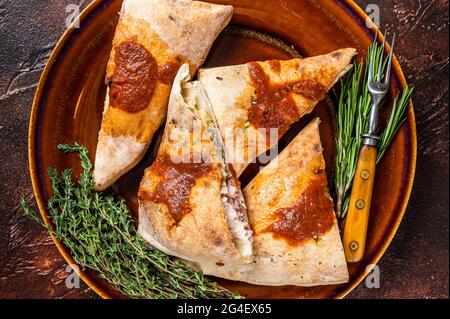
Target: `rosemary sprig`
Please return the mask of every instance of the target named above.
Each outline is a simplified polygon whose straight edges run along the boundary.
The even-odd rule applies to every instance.
[[[53,196],[48,203],[48,211],[54,227],[47,227],[42,220],[30,207],[25,199],[20,201],[25,216],[46,227],[49,232],[68,247],[75,262],[84,269],[91,269],[98,273],[99,277],[107,281],[114,288],[130,298],[147,298],[152,299],[171,298],[241,298],[238,294],[226,290],[204,277],[202,273],[194,271],[183,263],[173,259],[160,251],[149,249],[144,240],[137,234],[135,223],[124,200],[118,200],[110,193],[98,193],[94,191],[94,183],[91,172],[92,168],[86,147],[76,145],[58,145],[59,150],[68,153],[79,153],[83,170],[78,181],[79,187],[72,182],[72,170],[66,169],[59,177],[56,170],[51,167],[48,171],[52,186]]]
[[[368,67],[371,63],[372,56],[371,52],[375,49],[374,62],[375,67],[374,78],[380,72],[385,72],[386,64],[379,69],[379,61],[385,49],[377,43],[372,44],[374,45],[369,46],[366,60],[356,64],[347,78],[341,82],[341,92],[338,104],[336,136],[336,159],[334,188],[336,193],[336,213],[339,218],[344,218],[348,208],[350,191],[355,172],[362,139],[361,135],[365,132],[367,128],[372,100],[367,86],[368,76]],[[414,88],[407,87],[395,99],[390,118],[386,128],[381,135],[381,139],[378,153],[377,162],[379,162],[392,142],[397,132],[406,119],[406,110]]]
[[[377,163],[379,162],[385,153],[395,136],[397,132],[402,125],[406,119],[406,113],[408,104],[414,89],[407,87],[397,96],[394,102],[390,117],[387,126],[381,136],[378,154],[377,155]]]

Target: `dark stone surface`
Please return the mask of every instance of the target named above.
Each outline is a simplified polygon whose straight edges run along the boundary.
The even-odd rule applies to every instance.
[[[378,4],[381,11],[381,25],[398,34],[396,53],[409,82],[416,87],[414,99],[418,136],[418,158],[415,185],[407,212],[398,233],[379,265],[381,274],[381,288],[369,289],[362,284],[350,294],[348,298],[448,298],[448,218],[449,214],[448,187],[448,75],[449,71],[448,14],[449,5],[447,0],[374,0],[357,1],[363,9],[369,4]],[[23,219],[16,207],[20,196],[32,194],[27,161],[27,130],[32,99],[39,76],[53,47],[65,28],[66,13],[65,8],[70,3],[85,5],[89,0],[0,0],[0,42],[2,46],[0,53],[0,139],[1,151],[0,162],[2,171],[0,175],[0,254],[0,298],[96,298],[95,294],[82,283],[80,289],[67,289],[65,285],[66,264],[45,232],[38,226]]]

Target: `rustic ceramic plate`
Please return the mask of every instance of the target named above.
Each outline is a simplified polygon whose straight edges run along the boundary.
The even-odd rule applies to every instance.
[[[55,149],[58,144],[77,142],[88,147],[92,158],[94,158],[105,93],[103,77],[122,0],[95,0],[82,12],[79,29],[69,29],[57,45],[43,74],[37,90],[32,110],[29,135],[29,158],[31,175],[36,198],[45,221],[49,222],[45,206],[51,190],[47,172],[49,166],[61,170],[70,166],[79,173],[79,161],[75,155],[64,155]],[[344,47],[356,47],[360,57],[365,56],[367,47],[372,42],[374,31],[367,28],[365,14],[354,2],[347,0],[228,0],[218,0],[214,2],[234,5],[235,9],[232,25],[217,40],[205,65],[212,66],[243,63],[254,60],[263,60],[275,58],[286,59],[298,52],[304,56],[323,54]],[[263,287],[224,281],[220,282],[228,288],[236,290],[250,298],[341,298],[359,284],[384,253],[396,232],[406,208],[413,182],[416,158],[416,129],[413,108],[410,104],[407,120],[389,151],[378,168],[365,257],[362,262],[350,265],[350,282],[342,285],[306,288],[290,287]],[[314,115],[322,118],[321,135],[324,145],[329,177],[332,173],[334,150],[333,134],[334,126],[333,121],[335,109],[332,95],[315,109],[314,114],[304,119],[290,131],[281,143],[285,145]],[[117,185],[117,191],[126,198],[132,210],[136,212],[136,192],[144,169],[153,159],[159,138],[155,137],[153,145],[143,163],[121,179]],[[103,298],[121,297],[92,273],[81,273],[82,279]],[[391,96],[406,84],[401,68],[395,59],[391,90]],[[57,246],[68,263],[73,263],[70,253],[61,243],[56,241]],[[243,178],[243,184],[247,183],[254,173],[250,168]],[[381,115],[385,120],[388,109]]]

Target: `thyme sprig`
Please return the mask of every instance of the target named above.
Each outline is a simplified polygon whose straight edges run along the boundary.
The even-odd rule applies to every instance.
[[[362,140],[362,134],[367,130],[371,105],[372,101],[367,85],[368,77],[368,66],[372,63],[371,58],[376,60],[372,62],[375,66],[374,79],[380,72],[385,73],[386,63],[379,68],[379,62],[384,52],[384,48],[376,42],[368,48],[367,58],[363,61],[356,63],[347,78],[341,82],[341,91],[338,103],[336,138],[336,152],[335,175],[334,186],[336,194],[336,213],[339,218],[344,218],[348,209],[349,200],[349,196],[356,168],[360,148]],[[389,147],[398,131],[406,119],[406,111],[414,88],[407,87],[399,93],[395,99],[389,120],[387,125],[381,136],[378,153],[377,162],[379,162]],[[375,50],[374,56],[372,57],[373,50]]]
[[[65,153],[79,153],[83,170],[79,177],[78,186],[73,183],[72,170],[67,169],[59,176],[55,168],[49,168],[48,173],[51,181],[53,196],[48,202],[48,210],[49,216],[53,223],[52,227],[46,226],[38,215],[30,207],[24,198],[20,202],[25,216],[46,227],[50,233],[63,243],[70,251],[75,262],[85,270],[89,269],[97,272],[98,276],[108,282],[114,289],[131,298],[147,298],[151,299],[170,298],[240,298],[238,294],[225,290],[207,278],[200,272],[196,272],[181,262],[173,259],[160,251],[149,249],[142,237],[137,234],[135,222],[131,216],[125,201],[116,199],[112,193],[99,193],[94,191],[94,182],[92,176],[92,165],[85,147],[77,145],[59,145],[58,148]]]

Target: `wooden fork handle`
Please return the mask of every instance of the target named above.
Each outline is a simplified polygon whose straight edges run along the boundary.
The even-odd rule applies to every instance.
[[[350,202],[344,229],[343,243],[345,255],[348,262],[358,262],[362,260],[364,254],[368,224],[372,195],[375,173],[377,154],[377,148],[369,145],[363,145],[360,151],[351,193]]]

